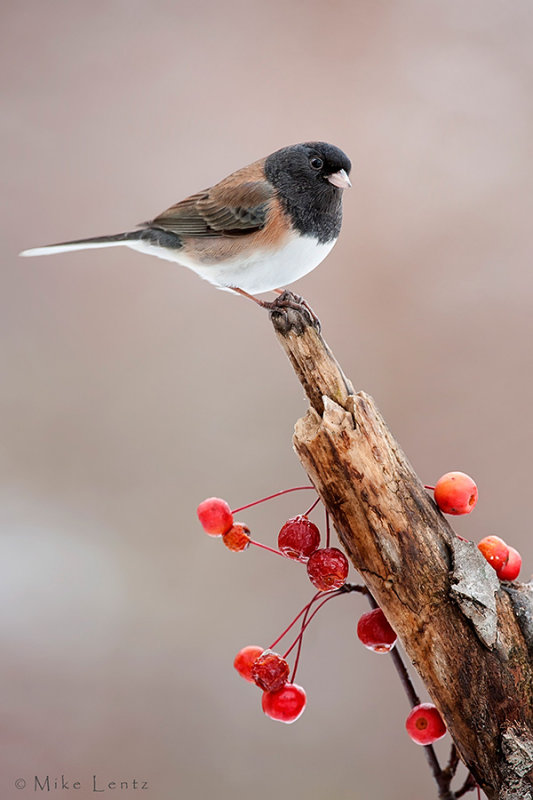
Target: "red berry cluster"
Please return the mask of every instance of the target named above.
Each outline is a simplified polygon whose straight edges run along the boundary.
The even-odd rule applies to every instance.
[[[235,552],[240,552],[254,545],[306,566],[308,578],[318,591],[277,639],[267,648],[253,645],[242,648],[234,659],[234,667],[244,679],[257,685],[262,691],[262,707],[265,714],[275,720],[290,724],[300,717],[306,707],[306,692],[295,681],[304,632],[320,608],[332,598],[351,591],[369,592],[364,587],[346,583],[349,567],[346,555],[329,543],[329,519],[326,512],[326,545],[321,548],[321,535],[317,526],[308,518],[318,500],[304,513],[288,519],[279,530],[276,549],[252,539],[247,524],[234,521],[234,515],[257,504],[298,489],[313,489],[307,486],[284,490],[233,511],[225,500],[214,497],[204,500],[197,508],[200,523],[208,535],[221,538],[226,547]],[[425,488],[433,490],[436,504],[443,513],[457,515],[470,513],[476,505],[478,492],[475,482],[463,472],[449,472],[441,477],[435,486]],[[357,636],[365,646],[376,653],[389,653],[396,645],[397,635],[378,606],[361,616],[357,624]],[[431,702],[414,705],[406,721],[406,729],[414,742],[428,746],[445,735],[446,728],[438,709]],[[519,574],[521,562],[520,554],[497,536],[488,536],[477,545],[502,580],[514,580]],[[300,620],[300,632],[282,656],[273,649]],[[292,674],[286,657],[297,647]],[[392,657],[396,661],[401,657],[395,652]]]
[[[346,556],[338,549],[329,545],[329,521],[327,520],[326,547],[321,547],[321,537],[319,529],[307,516],[318,502],[318,499],[307,512],[288,519],[279,531],[276,549],[251,539],[249,528],[243,523],[234,521],[234,514],[227,502],[221,498],[211,497],[199,504],[197,511],[199,521],[207,534],[214,537],[221,537],[224,544],[234,552],[242,551],[251,545],[255,545],[297,562],[305,565],[309,579],[318,592],[270,648],[246,646],[237,655],[233,664],[240,675],[263,690],[262,706],[265,714],[273,719],[288,723],[295,721],[303,712],[306,704],[305,690],[294,682],[304,632],[311,620],[322,605],[345,589],[349,566]],[[283,657],[272,649],[301,618],[300,632]],[[297,649],[292,677],[289,681],[290,668],[286,658],[295,646]],[[264,500],[259,500],[237,510],[240,512]],[[285,490],[265,499],[266,500],[293,490]],[[300,488],[313,489],[309,486]]]
[[[306,703],[306,693],[302,687],[288,680],[290,669],[287,661],[281,656],[271,650],[265,650],[257,646],[247,646],[238,653],[234,660],[234,667],[244,679],[255,684],[263,690],[262,707],[265,714],[271,718],[288,724],[297,720],[304,711]]]
[[[320,533],[318,527],[309,519],[306,513],[287,520],[283,525],[278,535],[278,548],[277,553],[295,561],[306,564],[309,579],[316,588],[325,592],[339,588],[345,584],[348,575],[349,565],[346,556],[338,549],[330,546],[328,541],[325,548],[320,548]],[[251,539],[250,530],[244,523],[235,522],[232,512],[227,502],[221,498],[211,497],[203,501],[197,508],[199,521],[207,534],[214,537],[221,537],[225,545],[231,550],[237,552],[243,551],[251,544],[273,550]]]
[[[290,624],[268,649],[253,644],[242,648],[234,659],[234,667],[244,679],[257,685],[262,691],[262,706],[264,713],[272,719],[290,724],[300,717],[306,707],[306,694],[303,688],[295,683],[295,679],[304,631],[320,608],[333,597],[350,590],[367,591],[363,588],[346,584],[349,567],[345,554],[329,544],[329,521],[326,514],[327,531],[325,547],[321,547],[320,529],[307,517],[316,503],[305,513],[291,518],[282,525],[278,535],[278,550],[253,540],[247,525],[234,521],[234,514],[227,502],[219,498],[212,497],[203,501],[197,508],[198,517],[205,531],[211,536],[219,537],[230,550],[241,551],[253,544],[305,565],[309,580],[318,591]],[[388,653],[395,647],[397,636],[380,608],[375,608],[360,617],[357,626],[358,639],[369,649],[378,653]],[[300,632],[283,656],[273,649],[300,619]],[[295,646],[297,650],[292,676],[287,658]],[[423,736],[429,742],[434,726],[429,725]],[[240,512],[264,500],[260,500],[240,508]],[[265,499],[270,499],[291,490],[285,490]],[[425,725],[419,720],[417,730]],[[428,703],[418,708],[429,708]]]

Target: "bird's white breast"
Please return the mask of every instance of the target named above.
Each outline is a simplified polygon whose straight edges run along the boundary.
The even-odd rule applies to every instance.
[[[203,264],[187,255],[180,249],[173,250],[154,245],[142,240],[125,242],[127,246],[135,250],[157,256],[164,259],[176,262],[192,270],[204,279],[221,288],[239,287],[250,294],[258,294],[287,286],[312,271],[329,254],[337,239],[325,244],[320,244],[312,237],[293,234],[281,249],[276,250],[266,249],[250,252],[218,264]]]

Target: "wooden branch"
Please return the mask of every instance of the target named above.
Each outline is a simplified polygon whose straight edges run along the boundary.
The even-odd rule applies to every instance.
[[[516,584],[502,584],[475,545],[456,536],[413,470],[369,395],[355,392],[305,310],[289,309],[272,310],[271,318],[278,337],[310,401],[310,411],[295,425],[294,448],[332,519],[342,545],[399,636],[409,656],[442,715],[464,762],[490,800],[533,800],[533,587]]]

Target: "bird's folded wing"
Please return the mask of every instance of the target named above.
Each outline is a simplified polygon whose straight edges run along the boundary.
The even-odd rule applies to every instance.
[[[149,222],[149,226],[163,229],[179,235],[198,237],[208,236],[233,235],[252,232],[260,229],[265,225],[267,216],[275,190],[267,180],[245,182],[235,185],[224,181],[208,190],[196,194],[174,205]]]

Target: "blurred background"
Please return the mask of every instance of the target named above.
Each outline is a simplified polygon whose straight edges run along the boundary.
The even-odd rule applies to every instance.
[[[533,130],[533,11],[529,0],[447,0],[368,0],[229,2],[28,0],[1,4],[2,198],[0,488],[1,794],[9,800],[33,789],[34,775],[81,782],[76,797],[94,797],[93,783],[130,782],[120,796],[134,796],[133,778],[156,800],[255,797],[425,800],[437,796],[421,751],[403,733],[407,705],[389,660],[364,650],[354,632],[365,601],[349,595],[327,606],[307,633],[298,679],[308,691],[308,709],[294,726],[279,725],[262,716],[259,691],[240,680],[232,668],[233,655],[246,643],[268,645],[312,595],[304,571],[262,551],[233,555],[201,532],[194,512],[199,501],[215,493],[234,507],[306,479],[291,448],[292,425],[307,410],[302,392],[271,330],[267,315],[251,303],[216,290],[185,269],[120,248],[23,260],[16,253],[44,243],[125,230],[245,164],[293,142],[322,138],[343,148],[353,160],[353,189],[346,193],[343,235],[325,263],[296,285],[321,317],[325,337],[356,386],[372,394],[420,476],[429,484],[451,468],[472,473],[480,488],[480,505],[454,528],[471,539],[498,533],[523,552],[523,580],[533,571],[527,504],[531,479],[533,381],[531,365]],[[308,507],[307,492],[243,513],[256,538],[272,545],[284,520]]]

